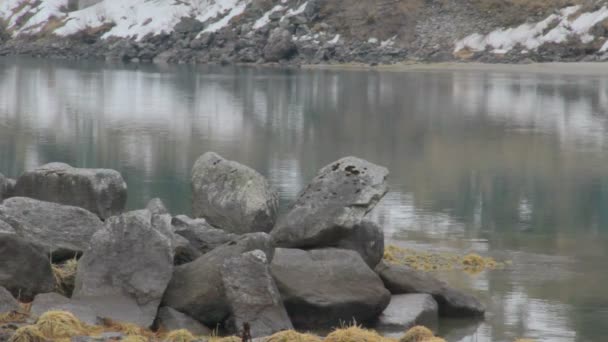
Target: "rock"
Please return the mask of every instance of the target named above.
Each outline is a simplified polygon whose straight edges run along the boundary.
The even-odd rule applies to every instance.
[[[158,327],[161,327],[167,331],[171,331],[185,329],[198,336],[212,336],[213,331],[192,318],[169,307],[161,307],[158,312],[157,321]]]
[[[152,326],[157,310],[167,285],[170,281],[173,268],[172,240],[164,233],[151,224],[153,216],[147,209],[123,214],[108,219],[104,228],[94,235],[88,249],[80,260],[75,282],[73,298],[87,304],[100,315],[114,320],[134,323],[146,327]]]
[[[193,213],[196,218],[205,218],[211,225],[233,233],[241,234],[255,232],[269,232],[274,225],[278,208],[278,194],[272,190],[264,177],[254,170],[237,162],[227,160],[212,152],[208,152],[201,156],[196,162],[193,168],[192,175]]]
[[[352,234],[355,227],[360,224],[367,213],[372,210],[388,190],[386,179],[389,171],[385,168],[355,157],[346,157],[322,168],[308,186],[299,194],[297,199],[285,216],[280,217],[271,234],[277,246],[295,248],[312,248],[326,246],[334,246],[341,240]]]
[[[169,214],[169,212],[165,205],[160,198],[155,198],[151,200],[147,203],[146,209],[148,210],[154,215],[162,215]]]
[[[16,232],[14,228],[8,223],[3,220],[7,217],[1,214],[0,215],[0,233],[3,233],[16,234]]]
[[[213,326],[224,321],[228,316],[230,312],[224,289],[220,270],[223,263],[229,258],[239,256],[243,253],[257,249],[264,250],[269,260],[272,259],[274,249],[270,236],[264,233],[253,233],[244,235],[237,240],[229,242],[216,248],[192,262],[175,268],[172,278],[163,298],[163,304],[186,314],[208,326]]]
[[[241,328],[244,323],[250,323],[252,338],[268,336],[280,331],[294,329],[281,298],[279,291],[270,273],[268,262],[264,251],[256,250],[225,261],[221,269],[222,280],[231,314],[229,329],[231,333],[242,334]]]
[[[431,328],[436,328],[438,324],[438,305],[431,295],[427,294],[405,294],[403,295],[396,295],[392,296],[390,303],[380,316],[376,325],[376,329],[384,331],[403,332],[416,325],[422,325]]]
[[[483,316],[485,312],[485,307],[475,297],[450,287],[447,283],[435,278],[428,274],[415,270],[407,266],[395,265],[382,261],[376,266],[375,270],[381,278],[386,286],[393,294],[424,293],[432,295],[438,304],[439,310],[439,314],[443,316],[459,317],[468,316]]]
[[[208,252],[232,240],[238,239],[238,235],[229,233],[223,230],[213,228],[203,219],[192,219],[183,215],[181,215],[173,218],[172,223],[175,233],[183,237],[198,251],[203,254]]]
[[[383,229],[375,223],[370,221],[364,221],[354,226],[351,234],[338,241],[337,247],[343,249],[349,249],[358,252],[366,263],[373,269],[382,259],[384,254],[384,236]]]
[[[19,304],[8,290],[1,286],[0,287],[0,315],[3,314],[21,310],[21,308]]]
[[[264,58],[269,62],[278,62],[282,60],[288,59],[294,55],[297,51],[297,48],[293,40],[292,34],[287,30],[281,28],[277,28],[271,32],[270,36],[266,45],[264,48]]]
[[[64,163],[51,163],[25,173],[18,178],[15,190],[15,195],[38,199],[39,200],[75,206],[89,210],[103,219],[119,214],[124,210],[127,197],[127,186],[122,177],[117,171],[106,169],[88,169],[74,168]]]
[[[57,293],[47,293],[43,294],[39,294],[35,297],[31,307],[30,314],[34,317],[38,317],[48,311],[58,310],[70,312],[83,322],[90,325],[96,325],[101,323],[101,321],[93,309],[61,295]]]
[[[79,255],[88,248],[90,240],[94,233],[103,228],[103,222],[94,214],[82,208],[41,201],[34,199],[22,197],[14,197],[4,201],[0,207],[0,213],[8,215],[22,224],[12,226],[18,235],[33,243],[40,246],[52,256],[53,262],[61,261]]]
[[[0,202],[4,201],[3,200],[12,196],[14,192],[15,180],[8,178],[7,178],[2,174],[0,172]]]
[[[186,34],[191,33],[197,33],[203,30],[204,26],[203,22],[200,21],[194,18],[188,17],[182,17],[180,21],[174,26],[174,31],[178,33]]]
[[[0,233],[0,271],[0,285],[10,291],[14,297],[24,301],[30,301],[37,293],[45,293],[53,291],[55,284],[50,262],[46,255],[40,251],[37,247],[20,237],[13,234]]]
[[[389,303],[391,294],[385,289],[381,280],[365,263],[358,253],[349,250],[331,249],[305,250],[277,248],[271,266],[271,272],[277,284],[287,310],[295,327],[301,329],[337,326],[342,322],[350,322],[354,320],[360,324],[374,319],[379,316]]]

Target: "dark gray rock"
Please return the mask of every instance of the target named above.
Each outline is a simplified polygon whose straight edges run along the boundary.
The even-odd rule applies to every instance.
[[[70,312],[75,315],[78,319],[87,324],[94,325],[100,324],[101,321],[94,310],[84,304],[82,304],[75,300],[72,300],[57,293],[46,293],[44,294],[39,294],[34,298],[30,312],[33,317],[38,317],[46,312],[57,310]]]
[[[0,172],[0,202],[1,202],[5,199],[10,197],[14,195],[15,180],[6,177],[2,174]]]
[[[221,271],[222,264],[229,258],[239,256],[243,253],[258,249],[262,250],[267,254],[268,260],[272,259],[274,249],[270,236],[264,233],[253,233],[244,235],[237,240],[229,242],[216,248],[192,262],[175,268],[172,279],[168,286],[163,299],[163,304],[188,315],[208,326],[215,326],[219,323],[223,323],[230,313],[228,304],[222,282]]]
[[[127,186],[122,177],[117,171],[106,169],[86,169],[74,168],[64,163],[51,163],[25,173],[18,178],[15,190],[15,195],[38,199],[39,200],[80,207],[89,210],[103,219],[119,214],[124,210],[127,197]]]
[[[293,40],[292,34],[287,30],[280,28],[275,28],[271,33],[267,43],[264,49],[264,57],[266,61],[271,62],[277,62],[291,58],[297,52],[297,48]]]
[[[193,215],[197,218],[204,218],[213,226],[234,233],[241,234],[255,232],[269,232],[274,225],[278,208],[278,194],[271,189],[265,178],[256,171],[246,166],[236,162],[227,160],[212,152],[207,152],[196,161],[192,171]]]
[[[203,30],[204,26],[203,22],[200,21],[194,18],[188,17],[182,17],[180,21],[173,27],[175,32],[184,34],[191,33],[197,33]]]
[[[12,226],[18,235],[41,247],[52,256],[54,262],[61,261],[79,255],[88,248],[90,240],[94,233],[103,228],[103,222],[94,214],[82,208],[41,201],[34,199],[22,197],[14,197],[4,201],[0,207],[0,213],[10,216],[22,224]]]
[[[183,215],[173,217],[172,223],[175,233],[183,237],[198,251],[203,254],[208,252],[232,240],[238,239],[238,235],[229,233],[223,230],[214,228],[207,223],[205,219],[192,219]]]
[[[295,327],[301,329],[317,328],[321,326],[337,326],[342,322],[355,322],[363,323],[374,319],[382,313],[389,303],[391,297],[389,291],[385,289],[381,280],[365,263],[358,253],[349,250],[331,249],[323,249],[306,251],[302,250],[277,248],[271,266],[271,272],[276,282],[288,312]]]
[[[222,280],[231,314],[228,325],[230,333],[242,334],[241,328],[244,323],[250,323],[252,338],[269,336],[279,331],[293,329],[293,326],[281,299],[279,291],[270,273],[268,262],[264,251],[256,250],[225,261],[221,269]]]
[[[431,295],[427,294],[406,294],[402,295],[396,295],[392,296],[390,303],[380,316],[376,325],[376,329],[383,331],[403,332],[416,325],[422,325],[432,329],[438,327],[438,305]]]
[[[24,301],[30,301],[37,293],[45,293],[53,291],[55,284],[50,262],[46,255],[35,246],[17,235],[13,234],[0,233],[0,286],[4,287],[11,292],[14,297]]]
[[[16,300],[8,290],[1,286],[0,287],[0,314],[8,313],[21,310],[19,304]]]
[[[271,234],[277,245],[282,247],[309,248],[328,246],[334,246],[341,240],[352,234],[355,227],[360,224],[367,213],[372,210],[388,190],[386,179],[389,171],[385,168],[355,157],[346,157],[328,165],[321,169],[309,185],[299,194],[297,199],[286,215],[280,217]]]
[[[381,278],[388,289],[394,294],[422,293],[431,294],[438,304],[440,315],[445,316],[457,317],[472,316],[482,316],[485,312],[485,308],[483,304],[473,296],[462,292],[449,286],[448,284],[428,274],[413,269],[407,266],[395,265],[382,261],[376,266],[375,270]]]
[[[161,307],[158,312],[157,321],[157,327],[170,331],[185,329],[198,336],[208,336],[212,335],[212,329],[208,328],[192,318],[169,307]]]
[[[107,221],[105,227],[94,235],[89,248],[80,260],[75,283],[73,298],[85,303],[103,317],[107,317],[119,321],[130,322],[146,327],[152,326],[157,310],[166,287],[170,280],[173,268],[173,252],[172,241],[165,231],[161,231],[152,223],[153,216],[149,210],[141,210],[112,217]]]
[[[368,221],[364,221],[353,227],[352,231],[349,235],[338,241],[337,247],[343,249],[349,249],[358,252],[366,263],[373,269],[382,259],[384,254],[384,233],[382,228],[374,222]]]

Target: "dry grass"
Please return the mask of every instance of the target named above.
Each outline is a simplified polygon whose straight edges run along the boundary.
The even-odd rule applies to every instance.
[[[410,329],[405,333],[403,337],[399,339],[399,342],[422,342],[427,341],[435,337],[431,330],[423,326],[415,326]]]
[[[308,334],[299,333],[293,330],[288,330],[286,331],[279,332],[269,337],[266,342],[319,342],[323,341],[319,337],[314,335]]]
[[[7,342],[45,342],[49,341],[45,337],[36,326],[29,325],[31,326],[25,326],[18,329],[16,331]]]
[[[74,288],[75,280],[78,264],[78,259],[71,259],[62,264],[52,264],[52,269],[55,280],[55,290],[59,293],[70,298]]]
[[[207,341],[212,342],[242,342],[242,338],[235,336],[230,336],[228,337],[212,337]]]
[[[356,326],[352,326],[346,328],[338,329],[329,334],[323,341],[326,342],[395,342],[398,340],[383,337],[376,332],[371,330],[364,329],[360,327]]]
[[[62,311],[50,311],[41,315],[36,322],[36,327],[46,338],[54,340],[66,338],[70,338],[75,336],[86,335],[90,334],[91,329],[84,324],[70,312]]]
[[[177,330],[175,331],[169,332],[163,340],[163,341],[168,342],[191,342],[197,339],[196,338],[192,333],[191,334],[188,330],[182,329],[181,330]]]

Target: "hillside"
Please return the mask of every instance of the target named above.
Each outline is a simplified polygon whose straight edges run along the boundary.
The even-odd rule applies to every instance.
[[[296,64],[357,62],[373,64],[412,61],[476,60],[490,62],[604,60],[608,45],[608,8],[604,3],[588,0],[400,0],[173,0],[4,0],[0,5],[0,55],[19,54],[65,58],[93,58],[184,63],[260,63],[279,62]]]

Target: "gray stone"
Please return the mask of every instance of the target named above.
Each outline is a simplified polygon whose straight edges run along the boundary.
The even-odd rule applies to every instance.
[[[75,300],[72,300],[57,293],[46,293],[44,294],[39,294],[35,297],[31,307],[30,314],[34,317],[38,317],[45,313],[45,312],[57,310],[70,312],[75,315],[78,319],[87,324],[94,325],[101,323],[101,322],[94,310],[84,304],[82,304]]]
[[[359,253],[363,259],[372,269],[382,260],[384,252],[384,233],[382,228],[374,222],[368,221],[364,221],[354,226],[352,231],[349,235],[338,241],[337,247],[343,249],[348,249],[353,250]]]
[[[203,219],[192,219],[186,216],[181,215],[173,218],[172,223],[175,233],[183,237],[202,254],[206,253],[221,245],[233,240],[238,239],[238,235],[227,232],[223,230],[214,228]]]
[[[107,169],[87,169],[75,168],[63,163],[51,163],[40,167],[32,171],[26,172],[18,178],[15,190],[15,195],[38,199],[39,200],[80,207],[89,210],[104,219],[121,213],[125,208],[127,196],[127,186],[119,172]]]
[[[376,330],[402,332],[416,325],[422,325],[432,329],[437,327],[438,323],[438,305],[431,295],[427,294],[404,294],[402,295],[396,295],[392,296],[390,303],[380,316],[376,325]]]
[[[184,33],[182,34],[191,33],[197,33],[203,30],[204,24],[200,21],[194,18],[188,17],[182,17],[178,23],[174,27],[174,31],[178,33]]]
[[[230,313],[228,304],[222,282],[221,267],[224,261],[232,257],[236,257],[246,252],[259,249],[265,252],[269,260],[272,259],[274,249],[270,236],[264,233],[253,233],[244,235],[237,240],[229,242],[216,248],[192,262],[175,268],[172,278],[163,298],[163,304],[188,315],[208,326],[215,326],[219,323],[223,323]]]
[[[88,248],[90,240],[94,233],[103,228],[103,222],[94,214],[82,208],[41,201],[34,199],[22,197],[14,197],[4,201],[0,207],[0,213],[8,215],[22,224],[12,225],[18,235],[41,247],[52,256],[54,263],[80,254]]]
[[[168,331],[172,331],[176,330],[185,329],[198,336],[210,336],[213,331],[192,318],[169,307],[161,307],[158,312],[157,321],[158,328],[163,328]]]
[[[7,178],[2,174],[0,172],[0,202],[4,201],[3,200],[12,196],[14,192],[15,182],[15,180],[8,178]]]
[[[141,210],[112,217],[107,221],[105,227],[94,235],[89,248],[80,260],[76,278],[73,297],[94,309],[100,316],[119,321],[129,322],[148,327],[152,325],[163,294],[171,278],[173,267],[173,251],[172,242],[166,231],[159,230],[152,222],[153,216],[149,210]]]
[[[297,51],[297,47],[293,41],[292,34],[287,30],[280,28],[275,28],[271,33],[267,43],[264,49],[264,57],[266,61],[271,62],[278,62],[282,60],[288,59],[294,55]]]
[[[287,310],[295,327],[299,329],[306,329],[317,328],[321,326],[337,326],[342,322],[353,322],[364,323],[378,317],[388,305],[390,300],[390,292],[385,289],[381,280],[365,263],[358,253],[350,250],[331,249],[305,250],[277,248],[271,266],[271,272],[277,284]]]
[[[153,199],[149,201],[146,207],[146,209],[150,211],[153,215],[162,215],[169,214],[169,212],[162,200],[159,198],[153,198]]]
[[[37,293],[45,293],[53,291],[55,284],[50,262],[46,255],[35,246],[22,238],[12,234],[0,233],[0,275],[0,286],[4,287],[11,292],[14,297],[23,301],[30,301]]]
[[[0,287],[0,314],[9,313],[14,311],[18,311],[21,309],[18,302],[16,300],[8,290],[1,286]]]
[[[215,153],[209,152],[201,156],[196,162],[192,171],[193,215],[197,218],[204,218],[213,226],[234,233],[241,234],[255,232],[269,232],[274,225],[278,208],[278,194],[271,189],[266,179],[256,171],[239,163],[227,160]]]
[[[221,269],[222,280],[231,313],[229,332],[238,334],[242,333],[241,328],[245,322],[250,324],[252,338],[268,336],[280,331],[294,329],[281,298],[279,291],[270,273],[268,262],[264,251],[256,250],[225,261]]]
[[[422,293],[431,294],[438,304],[440,315],[445,316],[457,317],[472,316],[483,316],[485,312],[485,308],[483,304],[473,296],[460,291],[451,287],[446,283],[428,274],[413,269],[407,266],[395,265],[382,261],[376,266],[375,270],[381,278],[388,289],[394,294]]]
[[[355,227],[361,223],[366,214],[374,208],[388,190],[386,179],[389,171],[385,168],[355,157],[346,157],[328,165],[321,169],[309,185],[299,194],[297,199],[285,216],[280,217],[271,234],[277,246],[295,248],[311,248],[329,246],[335,246],[337,242],[351,235]]]

